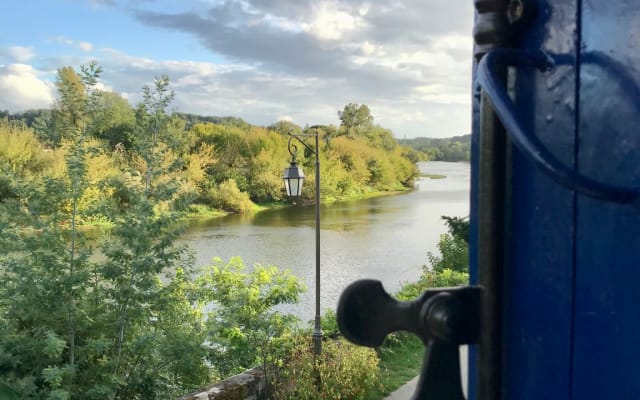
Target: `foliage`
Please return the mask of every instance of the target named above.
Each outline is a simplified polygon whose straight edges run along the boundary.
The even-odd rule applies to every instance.
[[[378,359],[375,350],[347,343],[344,339],[328,340],[324,342],[322,354],[316,359],[313,354],[311,340],[306,339],[294,347],[290,354],[290,358],[282,369],[282,375],[277,385],[273,398],[278,399],[315,400],[326,399],[362,399],[366,392],[377,385],[378,369]]]
[[[378,349],[379,359],[379,374],[378,378],[379,384],[368,390],[364,397],[367,400],[377,400],[381,399],[420,373],[425,350],[424,344],[418,337],[410,333],[398,332],[387,336],[382,346]]]
[[[338,111],[338,116],[341,122],[341,128],[343,128],[345,135],[350,136],[356,135],[361,131],[371,127],[373,122],[373,118],[367,105],[363,104],[361,105],[353,103],[346,104],[342,111]]]
[[[34,110],[0,119],[0,280],[0,397],[79,399],[171,398],[214,379],[260,363],[280,367],[294,341],[296,319],[277,311],[281,304],[295,302],[303,288],[295,277],[274,267],[255,265],[247,272],[241,260],[234,259],[226,264],[218,260],[196,277],[189,252],[175,242],[181,232],[175,223],[186,210],[208,206],[237,212],[251,209],[254,201],[276,201],[282,199],[282,171],[289,161],[286,133],[303,129],[289,123],[278,123],[269,128],[256,127],[234,117],[204,117],[168,112],[174,97],[168,77],[160,75],[151,87],[142,87],[142,102],[134,107],[118,94],[98,90],[101,68],[93,62],[77,71],[67,66],[57,71],[58,100],[53,110]],[[356,106],[354,118],[343,127],[321,127],[320,148],[322,183],[321,196],[338,199],[379,190],[393,190],[409,187],[417,171],[390,131],[375,125],[366,105]],[[370,356],[349,350],[344,343],[326,345],[327,368],[320,370],[327,391],[342,390],[348,399],[358,388],[368,387],[373,375],[348,377],[335,375],[342,368],[355,369]],[[99,243],[90,241],[80,228],[81,224],[110,224],[109,235]],[[310,182],[315,176],[313,154],[298,154]],[[327,333],[335,332],[335,319],[328,313],[323,324]],[[318,195],[310,184],[305,199]],[[307,358],[293,358],[306,365]]]
[[[48,163],[48,159],[41,144],[34,133],[23,124],[5,119],[0,119],[0,169],[14,175],[24,176],[42,173],[46,168]]]
[[[288,135],[289,133],[294,134],[301,134],[303,129],[299,126],[289,121],[281,120],[269,126],[269,129],[278,133],[282,135]]]
[[[225,263],[219,258],[213,259],[213,264],[205,269],[197,280],[200,292],[205,293],[212,309],[207,322],[209,334],[207,339],[210,346],[209,359],[216,370],[224,377],[239,372],[260,362],[264,367],[281,364],[298,320],[293,315],[285,314],[274,309],[279,305],[295,303],[306,287],[288,271],[281,271],[273,266],[254,265],[251,271],[247,271],[241,258],[237,257]]]
[[[426,255],[430,264],[423,266],[423,273],[419,281],[405,284],[397,294],[398,298],[402,300],[411,300],[416,298],[429,288],[458,286],[468,284],[469,279],[468,268],[468,245],[469,225],[468,218],[452,217],[443,216],[448,229],[447,233],[441,235],[437,246],[440,253],[436,254],[430,252]]]
[[[463,135],[449,138],[431,138],[421,137],[410,139],[402,139],[398,141],[402,145],[423,153],[427,160],[438,161],[470,161],[470,147],[471,135]]]
[[[456,217],[442,216],[441,218],[444,220],[450,234],[456,239],[461,239],[468,243],[469,241],[469,221],[468,217]]]
[[[449,232],[441,235],[440,240],[437,245],[440,255],[429,252],[427,255],[429,262],[431,271],[439,273],[449,270],[460,273],[468,273],[468,251],[469,223],[467,218],[451,217],[443,216]]]
[[[238,212],[243,212],[251,210],[253,206],[248,194],[245,192],[240,191],[234,179],[229,179],[215,187],[211,189],[205,199],[206,203],[214,207],[224,210]]]
[[[337,321],[337,316],[335,312],[331,309],[327,309],[321,319],[321,328],[323,332],[323,336],[326,337],[334,338],[340,335],[340,333]]]
[[[80,199],[81,215],[75,220],[79,224],[113,224],[107,212],[109,199],[117,190],[117,175],[140,177],[144,187],[152,181],[161,186],[172,186],[171,194],[156,205],[155,211],[188,209],[194,203],[235,212],[252,208],[245,195],[253,202],[266,203],[281,201],[284,197],[282,172],[291,158],[287,150],[288,133],[310,133],[309,128],[320,134],[321,187],[320,196],[330,201],[357,197],[371,192],[401,190],[411,187],[417,174],[415,163],[417,153],[398,145],[390,130],[372,124],[373,119],[366,105],[348,104],[342,112],[342,126],[316,126],[304,129],[290,122],[280,121],[267,128],[253,126],[239,119],[230,117],[207,117],[177,113],[169,114],[165,107],[175,96],[168,88],[169,79],[165,76],[159,77],[157,91],[143,89],[143,102],[133,109],[124,98],[115,93],[94,90],[92,83],[70,67],[60,68],[57,84],[61,96],[54,110],[35,110],[16,115],[9,114],[4,126],[11,126],[12,134],[3,136],[0,127],[0,140],[7,144],[0,160],[13,173],[37,174],[60,177],[66,173],[63,160],[74,140],[74,132],[82,132],[82,152],[93,161],[87,164],[93,176],[86,183],[88,190]],[[315,171],[313,154],[306,149],[297,155],[309,182],[313,182]],[[311,201],[316,195],[314,186],[308,183],[303,193],[304,201]],[[99,75],[101,69],[93,63],[93,67]]]
[[[118,170],[104,153],[96,152],[88,135],[96,125],[94,109],[99,105],[100,93],[94,89],[100,70],[94,63],[77,73],[69,69],[61,69],[58,87],[62,94],[59,105],[60,125],[65,128],[61,135],[66,166],[64,175],[57,177],[34,174],[32,164],[27,163],[22,174],[14,174],[4,184],[10,195],[0,202],[0,242],[5,251],[0,257],[2,287],[0,294],[0,387],[17,398],[103,399],[124,398],[169,398],[209,381],[212,372],[205,362],[205,333],[202,310],[197,307],[197,292],[187,270],[177,268],[183,263],[189,268],[183,249],[174,245],[178,233],[173,227],[171,214],[157,216],[154,207],[172,195],[172,185],[156,185],[157,174],[147,180],[121,179],[119,173],[109,177],[91,166],[94,160],[99,169]],[[88,195],[95,196],[92,184],[105,189],[116,188],[120,199],[126,199],[126,206],[104,208],[115,225],[109,238],[101,246],[101,258],[92,259],[93,248],[76,226],[88,211],[83,205]],[[144,105],[149,124],[139,127],[138,133],[162,133],[163,120],[162,103],[148,101]],[[153,157],[162,142],[151,140],[147,147],[138,148],[147,171],[155,171],[163,157]],[[174,278],[165,283],[159,279],[161,272],[176,269]]]
[[[187,123],[187,128],[191,128],[190,127],[200,123],[209,123],[224,126],[235,127],[239,128],[243,130],[248,130],[251,125],[242,119],[240,118],[229,116],[224,117],[212,116],[205,116],[186,113],[180,113],[176,112],[175,115]]]
[[[437,245],[440,254],[436,254],[429,252],[427,256],[430,266],[431,271],[438,272],[442,272],[447,269],[458,272],[468,272],[468,244],[462,239],[455,237],[451,234],[445,233],[440,236],[440,240]]]

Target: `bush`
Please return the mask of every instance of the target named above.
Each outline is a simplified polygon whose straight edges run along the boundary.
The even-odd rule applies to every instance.
[[[335,312],[331,309],[327,309],[321,319],[321,328],[325,337],[329,337],[334,338],[339,336],[340,332],[337,321],[337,316]],[[313,321],[309,321],[312,323],[313,325]]]
[[[248,193],[240,191],[234,179],[228,179],[220,184],[215,188],[211,189],[205,199],[206,203],[214,207],[228,211],[239,212],[243,212],[251,210],[254,204],[250,199]]]
[[[210,345],[208,360],[221,376],[225,377],[242,371],[258,364],[262,364],[267,374],[267,366],[279,364],[290,345],[292,334],[299,321],[295,316],[281,312],[275,309],[279,305],[296,303],[306,287],[289,271],[281,271],[277,267],[255,264],[249,270],[240,257],[234,257],[227,263],[219,258],[215,258],[212,265],[206,268],[197,279],[201,291],[212,309],[208,316],[207,325],[209,332],[207,340]]]
[[[423,265],[423,274],[418,282],[405,284],[396,295],[399,300],[412,300],[418,297],[427,289],[439,287],[449,287],[467,285],[469,280],[468,238],[469,234],[469,223],[467,218],[451,217],[443,216],[449,232],[442,235],[437,246],[439,254],[428,252],[427,257],[430,265]]]
[[[378,384],[378,359],[375,350],[351,344],[342,339],[325,341],[323,345],[323,352],[316,361],[314,358],[311,339],[305,339],[292,350],[289,362],[284,366],[278,383],[275,388],[274,399],[282,400],[286,399],[307,400],[334,399],[362,399],[366,391]]]
[[[440,254],[428,253],[427,257],[430,264],[430,270],[434,272],[442,272],[448,269],[458,272],[468,272],[468,244],[462,239],[447,233],[442,235],[441,235],[439,243],[437,244]]]

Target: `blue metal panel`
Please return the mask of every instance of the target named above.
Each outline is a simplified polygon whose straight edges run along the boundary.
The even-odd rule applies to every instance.
[[[471,149],[471,165],[470,206],[470,211],[469,222],[470,220],[469,244],[470,284],[475,286],[478,282],[478,202],[474,199],[478,199],[478,186],[479,164],[478,156],[479,148],[479,123],[480,103],[479,88],[475,87],[472,99],[472,126]],[[477,358],[477,350],[476,346],[469,346],[468,357],[468,400],[476,400],[477,374],[477,367],[475,361]],[[473,80],[475,83],[475,73],[477,65],[474,65],[473,72]]]
[[[504,281],[504,325],[503,398],[511,400],[538,399],[570,399],[571,373],[572,296],[574,273],[574,223],[575,197],[572,192],[559,186],[513,149],[510,183],[512,195],[509,216],[507,260]],[[518,70],[515,84],[516,102],[521,117],[553,154],[568,165],[574,165],[575,123],[575,96],[576,86],[575,71],[572,65],[564,65],[544,74],[531,70]],[[558,0],[549,4],[540,2],[536,24],[525,33],[520,47],[533,50],[541,49],[554,54],[576,55],[577,0]]]
[[[573,398],[640,399],[640,347],[636,344],[640,334],[640,292],[637,288],[640,277],[640,213],[627,206],[618,206],[580,197],[577,204],[576,273],[573,347]],[[637,47],[640,42],[640,12],[637,1],[617,1],[592,0],[584,2],[582,12],[579,101],[579,135],[578,166],[581,173],[602,181],[633,187],[640,187],[640,88],[640,52]]]

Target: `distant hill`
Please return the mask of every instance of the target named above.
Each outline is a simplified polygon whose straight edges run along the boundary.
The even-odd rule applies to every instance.
[[[470,148],[471,134],[456,136],[448,138],[433,138],[421,137],[410,139],[398,139],[399,144],[409,147],[426,155],[426,159],[433,161],[470,161]]]

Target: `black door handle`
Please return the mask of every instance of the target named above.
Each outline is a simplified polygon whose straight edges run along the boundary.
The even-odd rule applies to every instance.
[[[337,319],[340,330],[346,338],[354,343],[370,347],[377,347],[381,345],[388,334],[397,331],[409,331],[419,336],[427,348],[425,354],[420,378],[413,399],[444,400],[464,400],[460,374],[459,345],[477,343],[479,332],[481,287],[473,286],[427,290],[415,301],[402,302],[394,299],[384,289],[380,281],[372,280],[359,280],[348,286],[343,292],[338,303]]]

